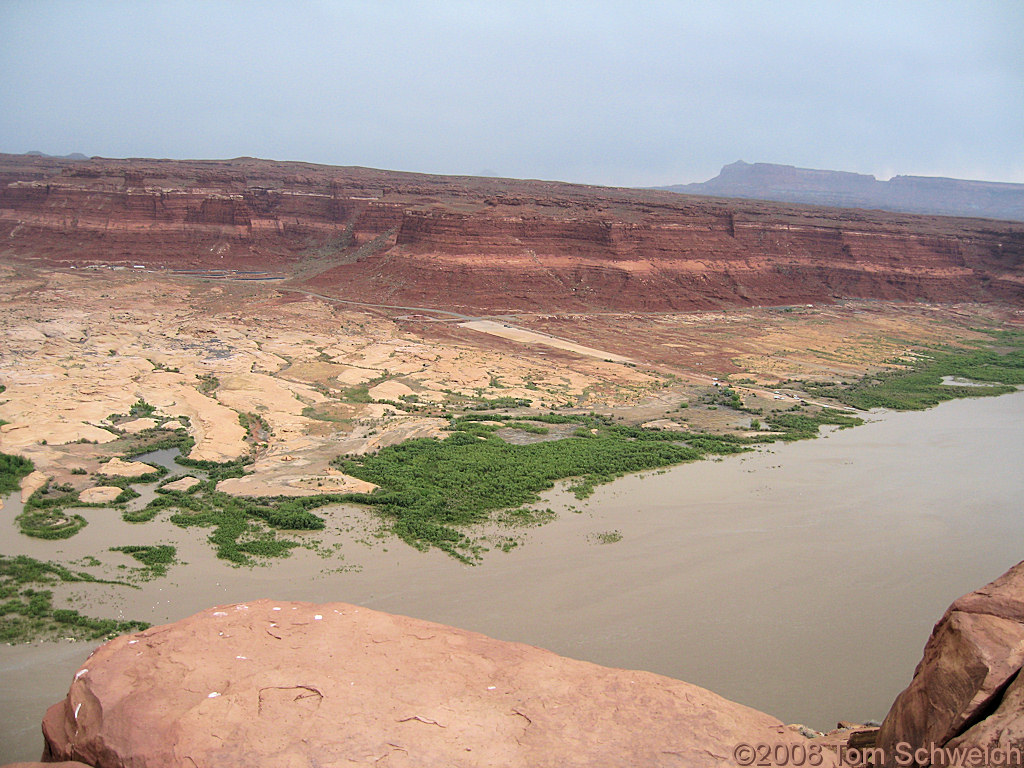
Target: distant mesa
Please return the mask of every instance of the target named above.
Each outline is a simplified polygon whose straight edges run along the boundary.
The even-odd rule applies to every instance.
[[[1024,184],[963,180],[947,178],[898,175],[888,181],[879,181],[872,175],[826,170],[807,169],[768,163],[747,163],[741,160],[723,167],[719,175],[706,182],[667,186],[658,188],[680,193],[841,207],[876,209],[912,213],[986,218],[1024,221]]]
[[[88,160],[89,158],[82,153],[76,152],[64,155],[51,155],[38,151],[31,151],[24,153],[28,156],[63,159],[70,160]]]

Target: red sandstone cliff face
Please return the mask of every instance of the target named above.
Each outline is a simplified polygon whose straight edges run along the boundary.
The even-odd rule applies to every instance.
[[[311,259],[315,290],[367,301],[476,309],[684,309],[829,301],[839,298],[1024,301],[1024,223],[955,219],[681,196],[663,192],[588,187],[544,182],[433,176],[242,159],[227,161],[90,160],[0,156],[0,238],[6,256],[71,263],[135,263],[174,268],[243,268],[309,272]]]
[[[1024,633],[1024,563],[1019,563],[993,582],[956,600],[935,626],[910,684],[897,698],[878,732],[877,743],[884,752],[888,766],[956,764],[955,749],[960,751],[959,764],[1001,766],[1019,764],[1024,745]],[[977,749],[974,757],[962,757],[971,749]]]

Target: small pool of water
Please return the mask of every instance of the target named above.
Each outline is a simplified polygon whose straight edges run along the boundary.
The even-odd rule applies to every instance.
[[[991,387],[996,385],[991,383],[974,381],[956,376],[942,376],[942,384],[947,386],[970,387]]]
[[[134,457],[133,460],[156,466],[157,465],[164,467],[172,474],[180,474],[184,473],[196,475],[201,474],[205,477],[205,473],[199,470],[184,466],[175,462],[175,458],[179,455],[179,450],[176,448],[167,448],[151,451]]]

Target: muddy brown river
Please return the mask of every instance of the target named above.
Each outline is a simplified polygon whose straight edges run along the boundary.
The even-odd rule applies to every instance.
[[[689,681],[788,721],[827,729],[839,719],[881,719],[912,673],[932,626],[952,600],[994,578],[1024,557],[1024,392],[996,398],[952,402],[923,413],[875,414],[866,426],[751,454],[628,477],[598,489],[585,505],[557,489],[544,502],[560,512],[557,521],[529,532],[525,545],[509,553],[491,552],[481,566],[466,567],[436,552],[420,553],[399,542],[365,535],[373,519],[355,509],[331,509],[328,522],[341,555],[325,558],[305,549],[267,568],[235,569],[215,559],[201,529],[181,530],[161,521],[131,526],[110,510],[84,510],[91,524],[67,542],[34,541],[16,533],[11,524],[19,506],[11,500],[0,513],[3,553],[67,560],[93,553],[112,566],[131,562],[105,550],[115,544],[173,542],[186,563],[140,590],[76,585],[67,588],[84,612],[164,623],[216,604],[265,597],[319,601],[340,600],[450,624],[611,666],[644,669]],[[0,762],[39,757],[39,724],[46,706],[64,696],[73,674],[94,646],[87,643],[0,647]],[[603,545],[596,533],[620,532],[621,540]]]

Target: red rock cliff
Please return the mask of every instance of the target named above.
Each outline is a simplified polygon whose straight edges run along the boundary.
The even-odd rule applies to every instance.
[[[0,232],[7,256],[64,262],[139,263],[174,268],[253,268],[289,271],[313,260],[315,290],[367,301],[480,309],[679,309],[827,301],[843,298],[1024,301],[1024,223],[958,219],[684,196],[665,192],[605,188],[532,181],[434,176],[243,159],[226,161],[76,160],[0,155]]]

